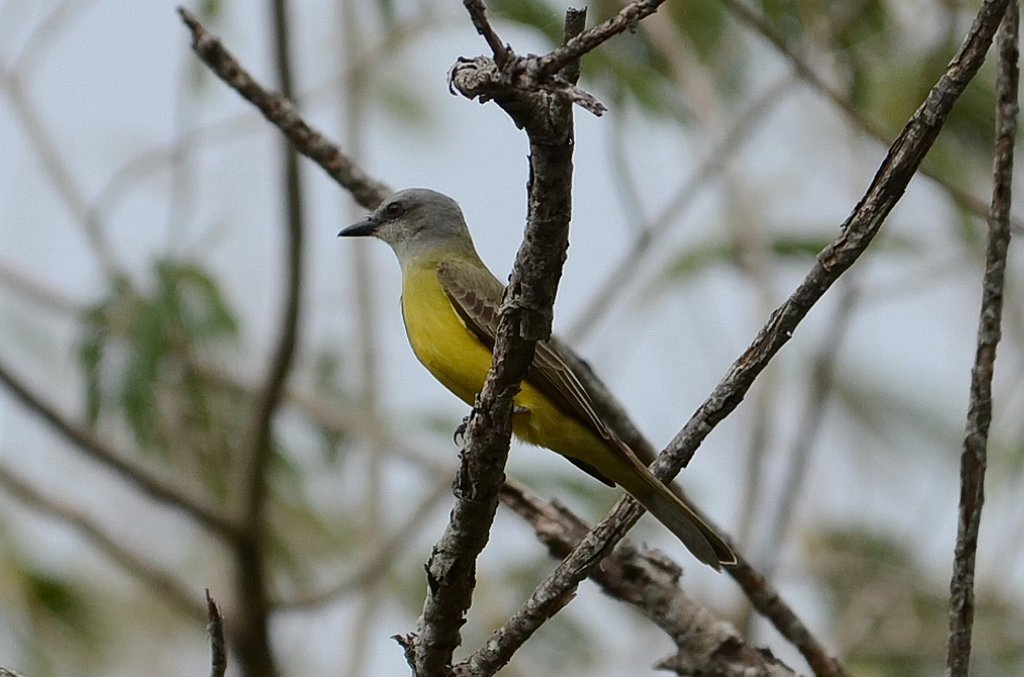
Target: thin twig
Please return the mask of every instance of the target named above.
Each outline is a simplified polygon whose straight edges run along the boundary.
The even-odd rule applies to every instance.
[[[24,89],[19,74],[11,73],[4,77],[0,73],[0,86],[6,93],[12,109],[23,128],[56,192],[71,214],[80,224],[93,254],[109,280],[122,275],[122,270],[111,242],[106,238],[105,225],[97,220],[95,214],[91,213],[83,190],[62,153],[61,147],[54,139],[44,122],[45,118],[32,100],[28,92]]]
[[[411,543],[422,527],[424,516],[434,510],[443,499],[450,495],[450,485],[446,482],[440,482],[410,510],[404,522],[384,537],[378,536],[378,543],[345,578],[322,589],[306,594],[274,602],[273,607],[283,609],[311,609],[318,608],[349,594],[367,589],[389,574],[403,549]],[[432,472],[439,474],[440,467],[428,467]],[[424,458],[425,453],[416,458]]]
[[[235,544],[237,599],[240,609],[240,623],[236,635],[242,671],[251,676],[265,675],[272,677],[276,672],[269,631],[270,613],[266,529],[269,482],[268,472],[273,452],[273,422],[296,354],[301,317],[304,216],[301,180],[296,149],[291,144],[282,143],[282,157],[286,251],[285,256],[286,277],[284,306],[277,324],[279,328],[265,381],[261,387],[254,406],[245,445],[249,457],[242,476],[244,538]],[[293,91],[289,41],[287,0],[273,0],[271,4],[275,59],[284,97],[290,97]]]
[[[51,11],[33,30],[31,34],[25,41],[10,70],[18,74],[18,77],[24,80],[31,78],[32,69],[42,62],[45,52],[57,39],[75,16],[89,9],[91,4],[95,4],[95,0],[64,0]]]
[[[1000,339],[1005,273],[1010,234],[1009,218],[1013,172],[1013,154],[1017,129],[1019,64],[1018,41],[1018,3],[1014,1],[1007,6],[999,37],[999,63],[997,81],[996,131],[992,197],[989,220],[976,355],[971,379],[970,399],[961,459],[961,482],[958,529],[950,588],[950,628],[947,651],[947,676],[966,677],[969,673],[974,607],[974,574],[980,521],[984,499],[984,480],[987,463],[988,434],[992,415],[992,384],[997,345]]]
[[[819,352],[810,363],[810,379],[807,389],[807,400],[799,422],[796,427],[796,433],[785,471],[776,511],[762,528],[766,536],[761,539],[759,551],[763,553],[760,570],[768,579],[772,579],[788,536],[788,531],[796,511],[796,506],[803,492],[811,457],[811,453],[825,419],[825,411],[833,386],[837,359],[859,297],[859,289],[855,286],[849,286],[844,290],[836,310],[828,325],[828,329],[821,342]]]
[[[43,283],[16,269],[0,264],[0,286],[8,287],[12,294],[24,300],[30,301],[33,308],[43,310],[64,316],[76,315],[84,311],[87,306],[85,302],[77,302],[60,292],[47,286]]]
[[[482,0],[462,0],[477,31],[485,40],[491,49],[495,63],[501,68],[507,63],[511,56],[511,48],[504,43],[490,24],[486,14],[486,9]]]
[[[613,17],[567,41],[564,45],[543,56],[530,59],[527,65],[527,71],[538,81],[555,75],[569,64],[602,44],[611,38],[627,30],[633,31],[640,20],[654,13],[665,0],[635,0],[624,7]]]
[[[224,677],[227,667],[227,656],[223,618],[218,607],[209,590],[207,588],[205,592],[207,604],[207,631],[210,637],[211,649],[211,677]]]
[[[677,654],[659,664],[659,668],[675,670],[681,674],[723,674],[792,675],[793,671],[774,659],[769,652],[747,645],[732,626],[719,620],[684,592],[679,584],[681,568],[657,550],[640,549],[625,540],[589,576],[606,594],[631,605],[667,634],[677,646]],[[507,481],[501,492],[502,502],[531,524],[539,540],[547,546],[551,555],[557,558],[564,558],[588,532],[589,527],[564,507],[544,501],[518,483]],[[475,655],[462,665],[468,674],[478,674]]]
[[[982,64],[1008,0],[985,0],[964,42],[944,73],[894,142],[866,192],[840,229],[839,235],[819,253],[815,265],[795,291],[772,315],[748,349],[734,363],[727,374],[669,445],[659,464],[671,477],[691,459],[702,441],[719,422],[736,408],[754,380],[771,359],[792,336],[794,330],[810,309],[867,248],[891,210],[900,199],[948,117],[954,104]]]
[[[612,272],[605,276],[603,283],[591,297],[565,335],[572,344],[579,344],[596,328],[598,321],[629,286],[631,280],[645,269],[643,257],[656,250],[655,246],[668,231],[695,202],[702,190],[718,177],[745,142],[753,138],[759,124],[768,118],[769,110],[782,102],[785,94],[793,85],[793,79],[788,77],[768,87],[741,112],[692,173],[681,184],[662,209],[649,222],[640,227],[640,232]]]
[[[558,95],[599,117],[608,109],[593,96],[575,85],[579,72],[573,65],[582,56],[625,30],[633,30],[640,20],[655,12],[665,0],[636,0],[625,7],[615,16],[603,23],[564,42],[563,46],[543,56],[517,56],[507,46],[502,49],[500,60],[483,57],[459,60],[449,73],[449,86],[471,99],[477,98],[482,102],[494,99],[505,108],[517,126],[522,128],[536,111],[523,111],[517,108],[544,92]],[[484,21],[484,30],[492,32],[481,9],[471,12],[474,21]],[[467,7],[480,5],[472,0],[465,0]]]

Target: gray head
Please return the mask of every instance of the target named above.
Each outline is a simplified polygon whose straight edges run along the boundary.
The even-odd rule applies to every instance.
[[[475,253],[472,240],[459,205],[450,197],[429,189],[413,188],[394,193],[383,200],[378,207],[363,220],[344,229],[339,233],[339,237],[360,236],[373,236],[389,244],[395,252],[403,266],[409,261],[424,254],[443,253]]]

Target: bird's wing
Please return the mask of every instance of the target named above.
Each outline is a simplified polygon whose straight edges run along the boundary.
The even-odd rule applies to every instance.
[[[447,296],[466,325],[488,348],[493,349],[498,325],[498,316],[503,287],[493,275],[472,263],[460,261],[448,261],[438,268],[438,277]],[[551,399],[558,407],[617,448],[631,456],[633,452],[609,430],[595,410],[591,397],[578,377],[563,357],[557,347],[546,341],[538,341],[533,363],[526,379]],[[487,281],[481,284],[481,277],[485,277]]]
[[[564,412],[608,442],[608,447],[620,455],[650,487],[650,491],[633,495],[665,525],[702,561],[717,569],[723,564],[735,564],[736,558],[729,546],[701,518],[683,498],[654,476],[628,445],[611,432],[596,412],[590,395],[557,346],[546,341],[539,341],[527,380],[546,395]],[[452,305],[465,324],[488,348],[493,349],[498,325],[499,308],[503,290],[502,284],[479,263],[463,261],[448,261],[438,267],[438,278]],[[594,467],[573,457],[565,457],[603,483],[614,486],[613,482]]]

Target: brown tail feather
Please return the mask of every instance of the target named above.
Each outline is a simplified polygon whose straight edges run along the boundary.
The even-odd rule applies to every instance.
[[[719,571],[722,565],[731,565],[736,563],[736,558],[730,547],[681,498],[674,493],[666,486],[651,475],[650,480],[659,486],[651,486],[649,492],[634,494],[635,498],[657,519],[674,534],[693,554],[696,558]]]

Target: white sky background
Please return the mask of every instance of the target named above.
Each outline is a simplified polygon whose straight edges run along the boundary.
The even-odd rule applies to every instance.
[[[181,96],[198,67],[172,1],[95,0],[72,12],[35,61],[23,84],[88,204],[133,157],[169,146],[184,131],[232,121],[192,155],[194,173],[181,204],[172,206],[168,163],[132,172],[119,197],[103,214],[104,232],[137,281],[145,281],[151,262],[168,251],[192,251],[219,276],[259,359],[240,368],[261,367],[279,313],[283,235],[278,178],[279,134],[232,91],[205,73],[201,96]],[[928,275],[957,252],[944,197],[918,177],[885,229],[928,246],[916,260],[870,252],[855,274],[874,293],[854,317],[840,363],[845,374],[862,374],[865,383],[893,383],[953,430],[944,449],[890,449],[832,416],[818,439],[808,492],[799,506],[807,522],[849,519],[912,539],[938,580],[947,580],[955,530],[956,469],[974,342],[981,269],[977,261],[958,261]],[[409,88],[430,115],[427,123],[405,124],[371,107],[359,161],[367,171],[395,187],[426,186],[448,193],[461,202],[482,255],[499,277],[505,278],[521,235],[525,210],[526,140],[493,103],[483,107],[447,93],[445,74],[456,58],[486,51],[458,3],[449,3],[445,30],[431,30],[388,59],[385,78]],[[667,443],[744,349],[767,316],[757,289],[733,270],[718,269],[679,291],[632,310],[651,274],[641,274],[580,348],[654,442]],[[730,218],[751,218],[754,229],[791,226],[803,232],[832,233],[854,205],[885,150],[850,130],[821,99],[799,86],[746,143],[725,182],[716,180],[643,265],[652,272],[681,247],[724,237]],[[625,115],[630,160],[648,215],[654,214],[716,141],[706,129],[683,135],[678,128],[615,109],[600,120],[578,110],[573,239],[558,302],[556,327],[571,326],[630,241],[637,219],[617,200],[609,150],[612,117]],[[102,280],[78,222],[54,189],[7,98],[0,107],[0,263],[82,304],[100,298]],[[304,348],[352,345],[351,249],[362,244],[336,240],[335,233],[351,218],[351,201],[310,162],[303,160],[308,216]],[[0,458],[74,504],[84,504],[132,542],[147,538],[127,516],[152,508],[58,444],[6,396],[0,396]],[[38,311],[4,286],[0,289],[0,357],[70,411],[78,412],[80,395],[70,322]],[[375,272],[386,403],[400,421],[425,411],[442,413],[454,427],[467,410],[420,369],[406,344],[397,308],[399,269],[384,244],[368,242]],[[307,119],[337,139],[339,98],[326,84],[339,73],[338,12],[332,1],[295,0],[292,13],[298,87],[319,92],[301,105]],[[712,434],[683,477],[706,510],[731,531],[739,522],[743,464],[753,400]],[[832,291],[801,327],[770,373],[780,406],[772,446],[787,450],[807,394],[800,363],[817,350],[838,298]],[[1020,511],[998,489],[1014,485],[999,477],[990,495],[979,558],[979,580],[998,575],[1010,595],[1024,595],[1020,550],[996,546],[996,541],[1020,542]],[[300,674],[326,674],[337,661],[330,638],[347,631],[355,607],[315,615],[318,633],[309,636],[310,616],[286,615],[278,626],[281,655]],[[267,8],[256,2],[227,2],[225,16],[212,28],[258,80],[273,85]],[[57,570],[70,559],[101,572],[105,564],[82,541],[0,497],[6,529]],[[56,1],[0,0],[0,60],[8,68]],[[682,560],[692,586],[708,601],[736,595],[732,582],[694,565],[681,548],[648,524],[642,535]],[[400,674],[405,660],[387,635],[412,629],[415,619],[389,612],[374,647],[373,674]],[[500,571],[501,558],[539,549],[525,529],[506,517],[484,564]],[[1022,398],[1008,374],[1019,373],[1020,358],[1000,352],[996,435],[1015,427],[1006,397]],[[800,587],[799,552],[788,547],[781,581],[813,626],[822,620],[812,592]],[[167,661],[167,675],[203,666],[208,651],[200,628],[193,646]],[[562,460],[516,446],[510,473],[532,466],[563,469]],[[790,264],[774,273],[773,306],[800,280],[807,264]],[[543,50],[539,37],[498,24],[499,33],[520,52]],[[654,657],[668,652],[667,642],[645,628],[624,635]],[[574,605],[592,618],[615,608],[590,589]],[[174,539],[148,539],[161,557],[181,562],[196,556],[174,552]],[[623,624],[640,620],[615,613],[607,634],[610,645],[623,641]],[[765,83],[786,72],[776,58],[758,60]],[[146,517],[147,529],[182,529],[175,516]],[[634,664],[614,651],[609,676]],[[455,448],[438,447],[454,468]],[[0,657],[12,649],[0,639]]]

